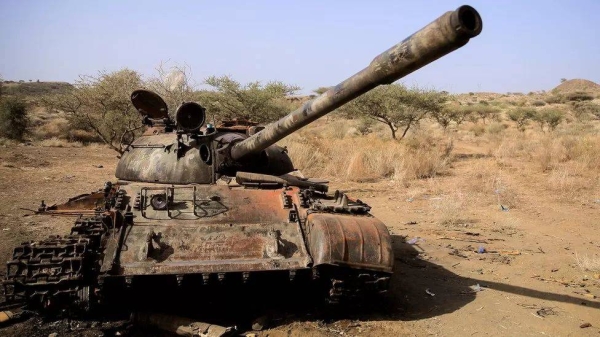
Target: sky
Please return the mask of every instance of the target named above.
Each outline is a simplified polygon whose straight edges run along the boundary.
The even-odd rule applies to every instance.
[[[200,84],[210,75],[229,75],[240,82],[277,80],[301,86],[303,94],[322,86],[335,85],[368,65],[374,57],[443,14],[465,3],[461,1],[345,0],[257,1],[136,1],[0,0],[0,76],[6,80],[74,81],[81,75],[92,75],[101,70],[112,71],[127,67],[148,76],[156,75],[156,67],[160,64],[187,66],[195,83]],[[454,92],[524,92],[553,89],[562,79],[584,78],[600,83],[600,0],[560,1],[547,0],[481,1],[473,0],[467,3],[478,10],[483,20],[483,33],[462,48],[402,79],[404,84]]]

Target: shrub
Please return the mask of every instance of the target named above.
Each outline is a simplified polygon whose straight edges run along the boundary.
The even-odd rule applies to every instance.
[[[5,98],[0,104],[0,136],[16,140],[22,140],[30,123],[29,117],[27,115],[27,108],[25,102],[18,98]]]
[[[500,109],[494,106],[479,104],[471,105],[465,108],[469,112],[468,115],[475,121],[480,118],[485,125],[487,120],[498,120],[499,118]]]
[[[534,119],[536,115],[536,111],[532,109],[526,108],[516,108],[508,112],[508,117],[517,124],[517,128],[521,131],[524,131],[526,126],[530,120]]]
[[[41,140],[42,139],[47,139],[55,137],[64,139],[68,137],[68,133],[70,128],[69,122],[65,119],[61,118],[55,118],[48,121],[36,127],[32,131],[34,138]]]
[[[533,118],[539,123],[543,131],[545,124],[549,129],[554,130],[564,119],[565,115],[564,111],[554,108],[547,108],[537,112]]]
[[[566,97],[567,100],[572,102],[579,101],[579,102],[593,100],[594,98],[592,94],[585,92],[578,91],[578,92],[569,93]]]
[[[591,115],[595,116],[595,117],[600,119],[600,105],[592,102],[575,102],[573,105],[573,112],[575,116],[579,119],[587,119]]]
[[[555,94],[557,95],[552,95],[545,98],[545,102],[548,104],[556,104],[563,103],[564,101],[564,97],[561,95]]]
[[[486,130],[484,126],[483,125],[475,124],[477,125],[473,125],[470,129],[471,133],[472,131],[474,135],[478,137],[484,134]]]
[[[358,132],[362,135],[366,135],[372,132],[375,125],[375,121],[373,119],[364,117],[359,120],[357,127]]]
[[[68,133],[68,137],[69,141],[74,142],[80,142],[84,144],[96,142],[101,142],[101,139],[93,132],[88,131],[79,129],[73,129],[75,130],[70,130]]]
[[[531,103],[532,106],[540,107],[541,106],[545,106],[546,104],[546,102],[540,100],[536,100]]]
[[[493,122],[488,125],[486,130],[489,134],[496,135],[501,133],[507,127],[503,124],[498,122]]]

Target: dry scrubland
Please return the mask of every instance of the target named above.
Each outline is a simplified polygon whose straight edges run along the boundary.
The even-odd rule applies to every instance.
[[[339,181],[370,182],[384,179],[395,188],[409,188],[416,179],[428,179],[452,174],[452,163],[466,156],[478,156],[483,159],[473,169],[473,176],[463,177],[466,181],[461,191],[471,193],[484,193],[502,190],[502,177],[514,174],[527,175],[550,191],[555,192],[557,197],[579,202],[581,198],[600,197],[600,122],[596,120],[580,121],[568,112],[565,121],[552,131],[542,129],[532,121],[524,131],[517,130],[515,123],[506,118],[506,108],[496,121],[480,122],[466,122],[458,127],[453,125],[444,130],[434,122],[425,121],[403,140],[392,140],[387,129],[384,125],[374,125],[367,135],[357,131],[363,128],[360,121],[330,118],[318,122],[314,125],[288,137],[280,143],[287,147],[291,156],[300,169],[308,176],[320,176]],[[508,96],[499,100],[501,107],[514,99],[536,102],[537,97]],[[558,107],[569,112],[565,103]]]
[[[373,205],[373,213],[387,224],[393,236],[396,266],[390,299],[383,313],[375,309],[350,317],[322,319],[311,316],[284,315],[272,329],[258,334],[262,336],[417,335],[447,335],[451,336],[598,335],[600,302],[600,241],[598,233],[598,216],[600,209],[600,118],[581,113],[582,102],[569,100],[585,91],[587,108],[600,103],[600,89],[584,81],[567,81],[553,91],[526,94],[468,93],[457,96],[454,105],[495,107],[499,113],[497,118],[455,123],[444,129],[434,120],[425,119],[402,140],[392,139],[387,125],[347,119],[334,113],[284,139],[279,145],[286,146],[295,164],[306,176],[328,178],[333,190],[340,189]],[[1,187],[15,196],[16,204],[5,204],[1,210],[0,226],[9,229],[0,231],[1,241],[11,246],[21,240],[38,239],[67,226],[54,219],[28,218],[31,225],[16,230],[24,212],[18,207],[36,207],[40,198],[58,201],[99,186],[113,174],[116,153],[99,144],[92,133],[70,128],[65,115],[36,108],[30,111],[32,124],[27,145],[3,139],[0,144],[0,173],[4,174]],[[531,120],[521,129],[508,113],[518,108],[535,110],[558,109],[565,117],[554,129]],[[484,290],[475,294],[469,286],[480,285]],[[489,251],[485,254],[476,253],[481,246]],[[39,183],[40,189],[31,190],[31,183]],[[74,147],[78,149],[51,149],[56,147]],[[65,162],[66,153],[73,157]],[[44,324],[44,331],[53,331]]]

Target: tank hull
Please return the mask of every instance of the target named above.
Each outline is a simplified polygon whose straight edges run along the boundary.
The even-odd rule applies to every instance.
[[[34,305],[54,309],[75,304],[86,309],[104,299],[132,304],[160,284],[164,296],[179,287],[197,290],[204,285],[205,291],[225,285],[273,285],[274,280],[296,283],[317,283],[324,286],[330,299],[383,292],[387,289],[394,261],[389,232],[383,223],[369,214],[366,204],[349,199],[339,193],[332,197],[320,192],[308,197],[307,189],[291,186],[250,187],[235,184],[219,185],[174,185],[125,182],[121,181],[89,194],[81,195],[62,204],[47,207],[46,213],[92,216],[78,219],[70,235],[22,245],[16,248],[8,267],[8,276],[4,284],[8,298],[25,300]]]

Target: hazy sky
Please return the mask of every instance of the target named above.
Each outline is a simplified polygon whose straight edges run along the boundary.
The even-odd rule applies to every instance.
[[[111,71],[127,67],[151,76],[160,61],[189,65],[198,84],[209,75],[230,75],[241,82],[279,80],[301,86],[305,93],[320,86],[334,85],[366,66],[375,56],[427,24],[445,12],[457,8],[464,1],[365,1],[154,1],[65,1],[0,0],[0,76],[12,80],[73,81],[81,74],[93,74],[102,69]],[[403,82],[452,92],[491,91],[495,92],[548,90],[559,84],[561,78],[584,78],[600,83],[600,0],[562,1],[474,1],[468,3],[479,11],[483,19],[483,33],[463,48],[406,77]]]

